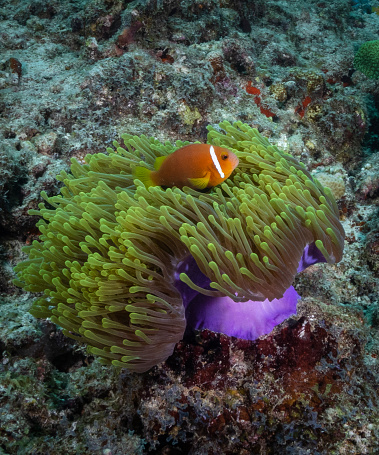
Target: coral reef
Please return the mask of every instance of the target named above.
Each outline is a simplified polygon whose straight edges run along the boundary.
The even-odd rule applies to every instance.
[[[232,454],[269,453],[369,454],[378,452],[379,302],[378,200],[379,196],[379,102],[378,79],[370,79],[354,67],[354,57],[362,44],[378,39],[378,0],[299,0],[295,2],[222,0],[136,0],[132,2],[88,0],[62,1],[20,0],[0,3],[0,13],[0,408],[0,452],[12,454],[95,454]],[[268,139],[271,145],[303,162],[312,178],[319,178],[336,193],[340,219],[346,234],[344,254],[339,264],[315,264],[296,275],[293,287],[302,297],[297,306],[297,313],[277,326],[272,333],[250,342],[205,331],[188,331],[169,358],[145,373],[120,373],[111,365],[103,365],[49,320],[35,318],[28,313],[36,297],[12,284],[14,265],[27,259],[21,248],[39,239],[35,216],[27,211],[39,209],[41,190],[53,199],[64,182],[56,182],[55,175],[69,170],[71,157],[86,167],[84,157],[102,153],[116,137],[123,148],[121,133],[155,138],[162,144],[178,140],[207,142],[208,127],[224,121],[246,123]],[[57,210],[46,203],[46,210]]]

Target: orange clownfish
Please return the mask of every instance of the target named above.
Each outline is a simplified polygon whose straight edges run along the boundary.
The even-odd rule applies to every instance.
[[[156,171],[151,171],[145,167],[137,166],[134,172],[134,177],[142,181],[147,188],[151,186],[173,187],[174,186],[180,188],[188,186],[194,189],[201,190],[213,187],[221,183],[230,176],[239,163],[237,156],[229,150],[218,146],[213,146],[209,144],[190,144],[179,149],[167,156],[158,157],[155,161],[154,167]]]

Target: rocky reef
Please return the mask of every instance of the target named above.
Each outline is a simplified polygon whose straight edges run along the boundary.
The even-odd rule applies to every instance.
[[[214,0],[58,1],[22,0],[1,5],[0,118],[0,375],[0,453],[19,454],[205,454],[369,454],[379,452],[378,362],[379,346],[379,237],[377,204],[379,200],[379,83],[354,67],[354,57],[363,43],[376,40],[379,25],[378,2],[341,0],[330,2],[312,1]],[[69,169],[71,157],[83,164],[85,155],[103,152],[124,134],[153,136],[160,141],[206,141],[208,128],[225,121],[241,121],[260,131],[271,143],[304,163],[309,173],[333,192],[346,235],[344,256],[339,264],[315,264],[297,275],[293,286],[301,296],[296,314],[275,327],[273,332],[252,342],[205,330],[187,331],[168,359],[142,374],[101,364],[82,345],[67,337],[51,321],[34,318],[29,312],[36,295],[15,287],[13,267],[26,258],[21,248],[39,238],[35,217],[27,212],[39,208],[41,190],[53,197],[62,185],[54,176]]]

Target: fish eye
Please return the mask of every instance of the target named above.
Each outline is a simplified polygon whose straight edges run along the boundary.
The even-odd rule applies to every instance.
[[[222,154],[221,157],[222,160],[224,160],[228,159],[228,155],[226,154]]]

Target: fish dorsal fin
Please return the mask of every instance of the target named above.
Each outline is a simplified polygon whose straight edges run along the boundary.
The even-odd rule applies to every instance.
[[[207,186],[209,182],[211,174],[212,173],[208,172],[205,175],[205,176],[198,178],[189,178],[188,180],[191,185],[195,188],[198,189],[205,189]]]
[[[163,163],[167,158],[169,156],[160,156],[155,159],[154,165],[154,169],[157,171],[159,170]]]

